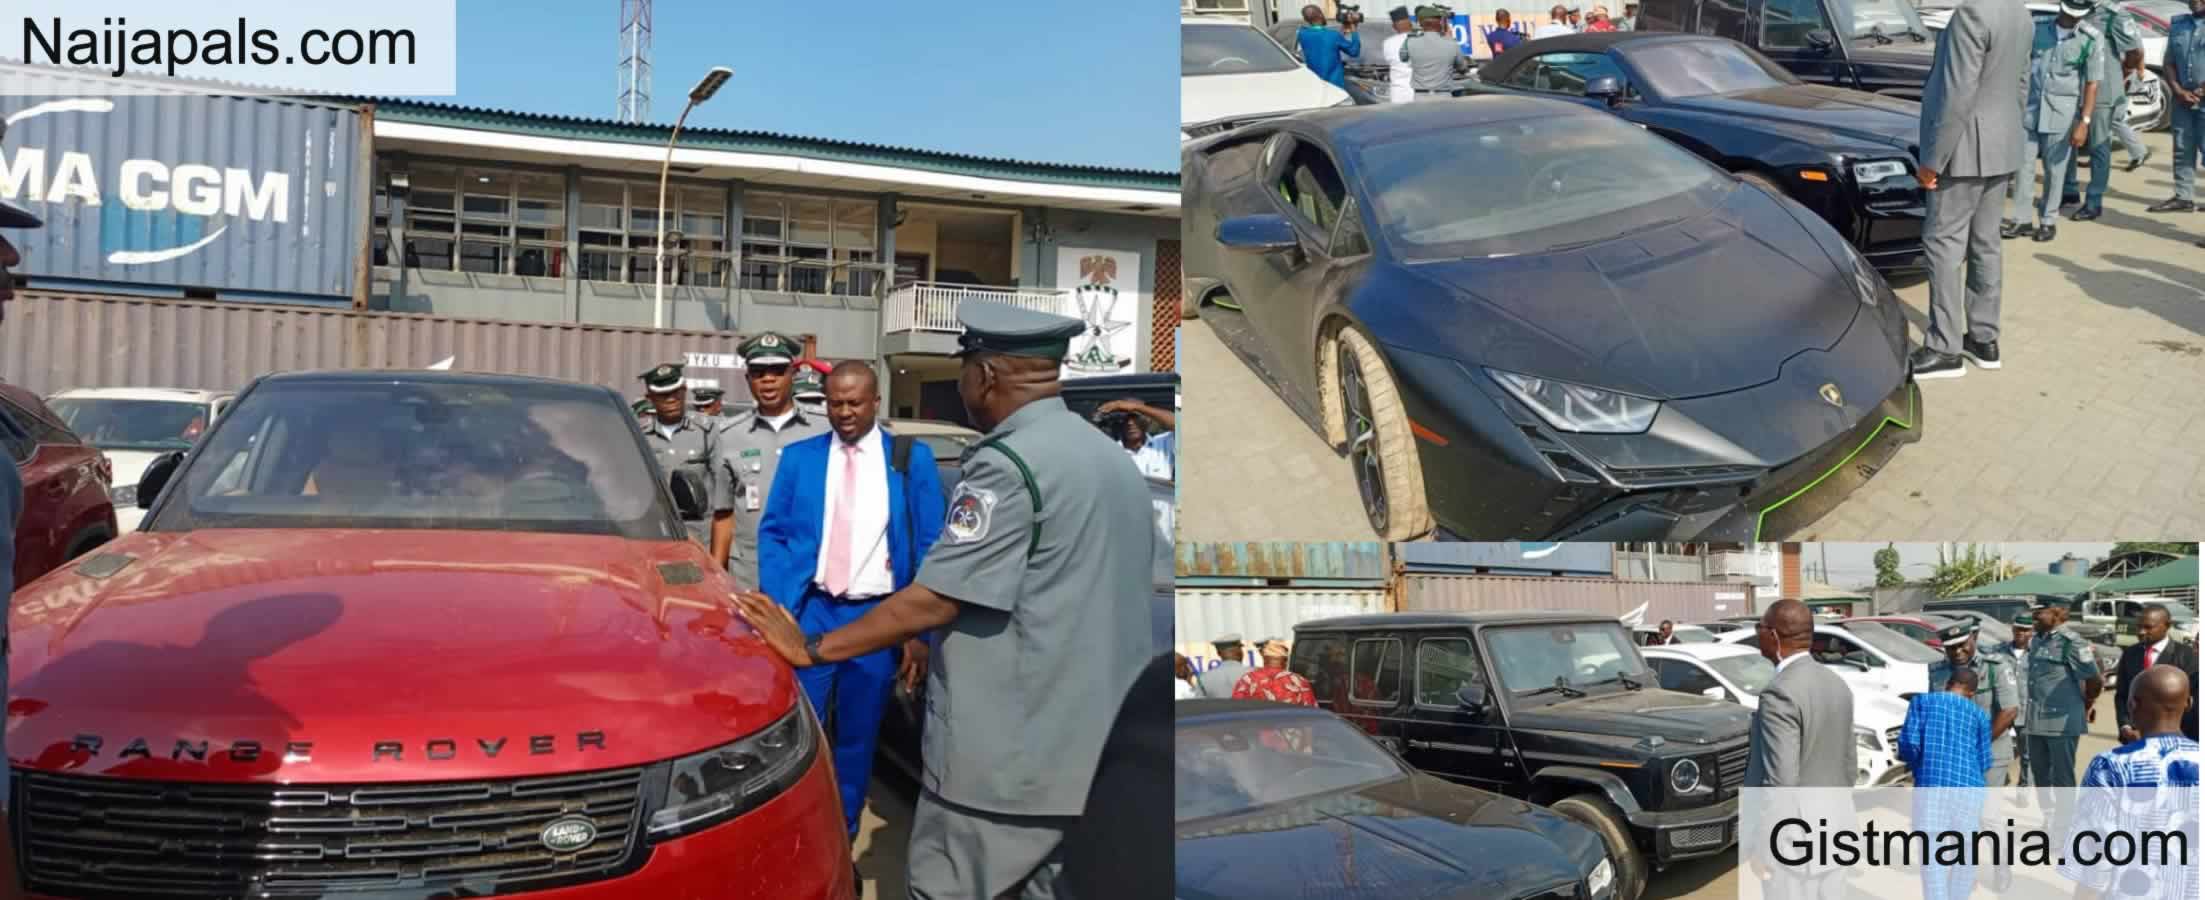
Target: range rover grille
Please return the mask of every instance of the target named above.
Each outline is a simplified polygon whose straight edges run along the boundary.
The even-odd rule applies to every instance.
[[[644,768],[517,780],[338,786],[214,785],[75,776],[15,770],[13,817],[24,886],[36,893],[75,898],[171,896],[309,896],[370,892],[449,890],[462,896],[607,878],[634,866],[640,833]],[[585,817],[596,826],[596,838],[578,849],[555,853],[540,838],[545,824],[572,816]]]

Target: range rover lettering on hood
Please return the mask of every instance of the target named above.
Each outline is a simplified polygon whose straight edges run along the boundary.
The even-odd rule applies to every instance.
[[[376,741],[367,749],[372,763],[457,760],[464,746],[471,746],[470,754],[478,752],[484,758],[496,758],[508,748],[531,755],[550,755],[561,752],[560,735],[530,735],[517,744],[509,737],[473,738],[468,742],[448,738],[430,739],[411,749],[403,741]],[[274,751],[275,745],[252,740],[229,741],[226,750],[212,755],[239,763],[255,762]],[[177,738],[166,754],[170,760],[207,761],[211,741]],[[117,759],[154,758],[159,742],[135,736],[116,753]],[[313,741],[285,741],[280,745],[283,763],[312,762],[315,746]],[[78,734],[72,739],[71,750],[95,758],[108,743],[104,735]],[[604,731],[575,732],[572,752],[601,751],[607,749]]]

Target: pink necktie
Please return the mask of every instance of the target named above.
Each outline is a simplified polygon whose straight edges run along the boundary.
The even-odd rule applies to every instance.
[[[2148,669],[2154,665],[2157,649],[2155,645],[2147,647],[2143,661],[2143,668]]]
[[[850,585],[851,523],[854,516],[855,494],[858,489],[858,458],[856,445],[845,443],[839,445],[844,452],[843,485],[832,511],[828,527],[826,587],[830,594],[839,597],[845,595]]]

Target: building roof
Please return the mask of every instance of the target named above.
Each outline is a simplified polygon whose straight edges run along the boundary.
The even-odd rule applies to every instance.
[[[1958,593],[1956,597],[2010,597],[2044,595],[2072,596],[2089,591],[2100,584],[2099,580],[2090,577],[2057,575],[2042,571],[2025,573],[2019,576]]]
[[[1592,612],[1514,611],[1477,611],[1473,612],[1407,612],[1349,616],[1303,622],[1295,626],[1295,631],[1373,628],[1401,628],[1490,625],[1494,624],[1592,622],[1621,623],[1618,617]]]
[[[810,159],[889,166],[945,174],[1083,186],[1163,191],[1179,190],[1178,172],[1029,161],[739,129],[683,127],[680,144],[681,149],[796,156]],[[462,106],[417,100],[386,98],[354,98],[374,105],[377,120],[531,135],[639,144],[663,149],[671,136],[671,125],[622,123],[614,120]]]
[[[2199,585],[2198,558],[2185,556],[2156,566],[2129,578],[2099,585],[2097,590],[2101,593],[2128,593],[2186,588],[2195,590]]]

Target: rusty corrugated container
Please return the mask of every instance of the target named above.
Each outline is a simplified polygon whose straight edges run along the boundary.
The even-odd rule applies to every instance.
[[[1383,587],[1343,588],[1191,588],[1183,585],[1177,589],[1174,607],[1175,649],[1193,661],[1199,671],[1217,664],[1211,641],[1223,634],[1236,633],[1251,642],[1272,638],[1292,641],[1294,624],[1310,620],[1388,611],[1388,601]]]
[[[460,319],[336,308],[170,300],[117,296],[25,292],[9,305],[0,335],[0,379],[43,395],[70,388],[126,386],[234,390],[261,375],[284,371],[354,368],[427,368],[450,358],[452,370],[543,376],[604,385],[629,395],[639,392],[638,374],[659,362],[693,360],[728,365],[741,336],[731,333],[676,332],[606,326]],[[728,368],[721,380],[738,387],[740,373]],[[691,377],[723,370],[691,365]]]
[[[1376,542],[1265,542],[1199,543],[1183,542],[1176,545],[1177,571],[1181,578],[1252,580],[1265,582],[1305,580],[1382,583],[1390,572],[1387,545]]]
[[[1467,576],[1412,574],[1403,576],[1399,588],[1399,603],[1402,610],[1433,611],[1489,611],[1568,610],[1593,612],[1648,623],[1670,618],[1680,622],[1700,622],[1751,613],[1751,585],[1699,582],[1657,582],[1591,578],[1502,576],[1490,575]]]
[[[351,298],[366,234],[368,198],[362,194],[366,147],[357,106],[293,98],[209,95],[180,88],[119,93],[110,81],[52,68],[0,64],[0,116],[8,120],[5,148],[0,146],[0,197],[23,204],[43,218],[44,228],[10,232],[25,259],[18,271],[36,283],[57,280],[264,297]]]

